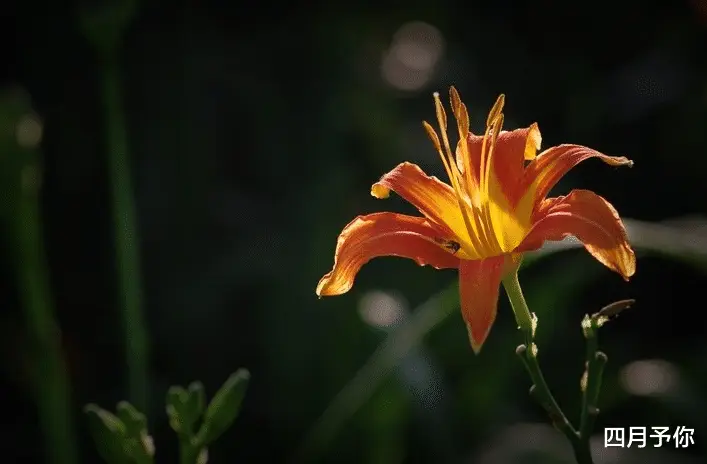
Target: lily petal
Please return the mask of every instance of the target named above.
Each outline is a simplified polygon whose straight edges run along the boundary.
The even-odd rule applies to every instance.
[[[437,269],[458,267],[459,259],[440,245],[444,238],[444,234],[440,229],[423,218],[387,212],[383,212],[357,217],[345,227],[338,238],[333,269],[319,280],[316,291],[318,296],[329,296],[343,294],[350,290],[361,267],[373,258],[383,256],[395,256],[413,259],[420,265],[430,265]]]
[[[536,153],[540,148],[542,139],[537,123],[535,123],[528,127],[511,131],[501,131],[497,139],[491,163],[491,182],[498,184],[499,190],[503,191],[509,203],[514,205],[522,193],[519,189],[523,175],[524,161],[536,159]],[[470,157],[470,162],[477,177],[477,184],[484,136],[471,134],[467,138],[468,153]],[[457,165],[462,166],[460,158],[464,151],[457,149]]]
[[[632,166],[634,162],[625,157],[617,157],[605,155],[595,150],[580,145],[564,144],[546,150],[537,156],[526,168],[524,174],[523,189],[526,195],[530,194],[538,201],[544,199],[561,178],[571,169],[584,160],[595,157],[612,166]]]
[[[506,257],[502,255],[482,260],[462,260],[459,267],[460,304],[463,318],[466,323],[469,337],[473,351],[478,354],[487,338],[496,316],[500,284],[504,271]]]
[[[474,250],[456,196],[452,187],[433,176],[429,176],[416,164],[405,162],[400,164],[386,174],[382,176],[380,180],[371,187],[371,195],[379,199],[384,199],[388,197],[391,190],[395,192],[418,209],[421,213],[465,246],[467,250]],[[471,259],[477,256],[466,256]]]
[[[591,191],[585,190],[574,190],[566,196],[548,199],[543,202],[537,214],[538,219],[528,235],[519,247],[517,251],[527,251],[539,248],[545,240],[558,241],[569,235],[573,235],[582,242],[589,253],[604,265],[618,273],[627,281],[635,273],[636,265],[635,255],[628,241],[626,230],[615,208],[605,199]]]

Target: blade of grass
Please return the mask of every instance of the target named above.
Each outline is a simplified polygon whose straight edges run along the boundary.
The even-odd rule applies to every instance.
[[[103,94],[108,146],[108,158],[113,206],[114,230],[116,246],[116,261],[121,309],[125,339],[125,354],[128,371],[129,395],[130,401],[140,410],[147,411],[148,399],[148,336],[143,314],[142,282],[138,231],[128,148],[128,138],[126,133],[118,66],[107,62],[102,71]]]
[[[46,461],[57,464],[73,464],[77,462],[76,436],[72,408],[70,382],[62,347],[60,327],[56,319],[50,280],[50,273],[45,252],[40,202],[41,173],[37,162],[23,166],[17,173],[18,178],[17,187],[19,194],[16,198],[14,221],[14,235],[18,266],[18,281],[21,299],[24,309],[32,362],[31,376],[41,429],[44,436]],[[36,159],[40,156],[35,152],[31,158]],[[23,149],[35,150],[34,146]]]
[[[116,256],[116,267],[121,316],[123,327],[129,396],[130,402],[142,411],[148,411],[148,368],[149,364],[148,335],[143,312],[142,277],[139,247],[139,236],[130,163],[129,147],[120,77],[119,53],[124,34],[136,11],[137,5],[136,0],[119,0],[114,2],[88,3],[80,10],[80,24],[86,37],[94,48],[99,59],[106,139],[108,154],[108,166],[111,190]]]
[[[294,458],[294,462],[311,462],[314,455],[333,438],[344,422],[356,412],[372,395],[385,377],[425,335],[451,314],[456,306],[458,288],[455,284],[436,295],[421,306],[396,330],[387,337],[353,378],[334,398],[308,434]]]
[[[76,462],[75,433],[71,407],[72,403],[69,382],[61,343],[60,330],[54,316],[53,302],[49,282],[48,267],[45,261],[39,209],[36,198],[24,194],[20,201],[16,232],[21,263],[19,271],[21,291],[32,348],[33,358],[36,362],[33,380],[41,425],[46,441],[47,459],[58,464],[70,464]]]

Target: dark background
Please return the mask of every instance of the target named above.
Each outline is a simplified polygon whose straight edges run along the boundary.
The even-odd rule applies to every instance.
[[[567,446],[526,393],[530,383],[513,350],[519,340],[508,305],[502,295],[497,323],[480,356],[473,356],[455,299],[445,298],[449,315],[397,364],[362,383],[371,390],[359,403],[345,397],[326,438],[310,442],[317,419],[391,331],[370,318],[402,303],[411,311],[454,282],[455,272],[437,272],[400,259],[378,259],[364,268],[353,290],[344,296],[317,300],[314,291],[318,279],[331,268],[336,235],[353,216],[383,209],[411,212],[399,199],[380,204],[368,194],[371,183],[404,159],[440,176],[444,173],[419,121],[435,119],[431,93],[456,85],[469,109],[475,130],[499,93],[506,93],[506,128],[540,124],[544,148],[568,141],[635,160],[634,168],[616,170],[590,160],[572,171],[556,189],[589,188],[609,199],[625,218],[653,222],[690,217],[666,227],[667,237],[631,232],[639,255],[637,273],[628,285],[582,251],[564,251],[531,264],[520,274],[531,309],[539,314],[541,361],[559,400],[572,415],[577,410],[583,348],[579,325],[582,315],[620,298],[636,298],[637,306],[602,330],[600,344],[609,357],[597,429],[600,449],[603,427],[682,425],[695,429],[695,447],[647,449],[638,457],[617,449],[599,451],[599,462],[700,462],[707,430],[705,392],[705,260],[707,197],[707,1],[524,2],[445,2],[333,3],[329,7],[228,2],[141,2],[125,34],[119,59],[139,228],[146,316],[150,339],[150,429],[156,441],[158,462],[176,462],[176,442],[165,418],[163,400],[167,387],[201,379],[210,395],[236,368],[247,367],[253,374],[242,413],[230,431],[210,449],[211,463],[287,462],[308,442],[302,461],[336,463],[484,463],[521,462],[517,455],[535,447],[549,453],[530,462],[549,462]],[[25,1],[3,5],[0,39],[4,88],[25,90],[42,122],[44,232],[54,300],[70,371],[77,423],[85,424],[79,408],[90,401],[109,408],[127,397],[123,343],[118,304],[100,60],[79,26],[80,3]],[[44,451],[27,377],[27,343],[10,240],[0,254],[0,327],[3,407],[2,462],[41,462]],[[82,424],[80,442],[84,462],[100,462]]]

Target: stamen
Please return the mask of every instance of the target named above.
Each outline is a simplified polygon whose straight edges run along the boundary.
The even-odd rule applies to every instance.
[[[447,174],[450,179],[454,176],[453,175],[445,157],[442,150],[440,141],[434,129],[430,124],[423,120],[423,126],[441,158],[444,167]]]
[[[471,223],[467,209],[467,205],[462,195],[462,190],[459,184],[459,172],[453,156],[451,150],[447,133],[447,118],[438,93],[434,92],[434,97],[438,121],[441,131],[442,139],[448,160],[446,164],[449,168],[450,180],[456,195],[471,244],[475,248],[477,252],[481,250],[477,236],[476,229]],[[440,156],[443,156],[440,151]]]
[[[444,139],[446,135],[447,123],[446,113],[441,103],[439,93],[434,91],[433,96],[435,102],[435,106],[437,119],[440,126],[441,131],[443,139]]]
[[[504,121],[504,116],[501,112],[493,123],[492,129],[492,135],[487,156],[487,160],[485,168],[484,182],[482,187],[487,195],[489,191],[489,180],[491,173],[491,163],[493,155],[495,151],[496,143]]]
[[[503,113],[499,113],[493,122],[492,131],[491,144],[490,142],[487,158],[486,169],[484,179],[483,190],[486,201],[483,205],[483,212],[485,220],[489,227],[490,236],[494,228],[490,212],[490,195],[489,182],[491,174],[491,168],[493,157],[495,153],[496,144],[504,121],[504,117]],[[493,239],[498,251],[503,251],[497,237],[494,234]]]
[[[450,89],[450,103],[457,121],[457,126],[460,139],[459,144],[461,151],[461,169],[457,163],[458,170],[463,169],[464,180],[466,181],[466,192],[470,201],[471,219],[470,221],[474,230],[472,232],[478,238],[479,250],[488,249],[487,241],[484,236],[483,226],[480,215],[479,193],[478,182],[474,175],[474,168],[471,162],[467,141],[470,130],[470,125],[468,112],[466,106],[462,101],[456,88],[453,85]]]
[[[489,182],[492,151],[494,150],[496,140],[500,131],[500,126],[499,121],[502,125],[502,112],[505,101],[505,97],[502,93],[496,101],[489,113],[482,143],[480,162],[479,183],[482,197],[481,210],[481,220],[484,224],[484,238],[488,245],[490,250],[496,252],[500,250],[500,246],[493,232],[493,225],[491,221],[489,204],[490,200],[489,191]],[[489,135],[491,135],[491,141],[489,141]]]
[[[505,94],[500,94],[489,113],[486,125],[488,129],[492,126],[493,122],[496,118],[502,111],[505,103]]]
[[[458,170],[453,156],[451,152],[447,131],[447,123],[446,114],[439,97],[439,93],[435,92],[434,96],[438,122],[440,125],[442,139],[450,168],[454,174],[454,178],[450,180],[456,184],[458,180],[457,174]]]
[[[482,143],[482,147],[480,173],[480,182],[482,189],[485,182],[484,178],[487,176],[488,155],[487,148],[489,131],[492,130],[497,119],[502,113],[505,101],[505,95],[501,94],[497,99],[489,113],[487,118],[486,127]]]
[[[430,124],[423,120],[423,125],[429,137],[433,143],[438,153],[452,185],[458,204],[464,218],[468,233],[469,231],[469,223],[464,208],[463,204],[458,192],[458,187],[455,181],[455,176],[444,154],[438,137],[435,130]],[[465,250],[472,255],[477,255],[478,245],[474,242],[474,238],[470,233],[471,245],[475,248],[470,250]]]
[[[467,186],[468,193],[473,206],[473,198],[472,194],[477,186],[475,181],[473,167],[471,164],[467,141],[470,128],[470,124],[468,112],[466,106],[461,100],[456,88],[452,86],[450,89],[450,102],[457,122],[457,126],[460,139],[459,143],[462,153],[462,166],[464,171],[464,175]]]
[[[480,195],[480,207],[481,211],[479,215],[479,219],[482,224],[482,233],[481,235],[485,244],[485,250],[495,250],[495,248],[492,244],[491,230],[490,229],[491,225],[485,219],[484,209],[488,202],[488,198],[485,190],[483,187],[485,181],[484,176],[485,178],[487,160],[488,136],[490,128],[487,126],[484,133],[480,157],[479,177]]]
[[[458,92],[453,85],[450,89],[450,104],[452,108],[454,115],[458,122],[458,128],[461,135],[459,136],[468,134],[469,129],[469,125],[468,114],[466,120],[462,120],[462,118],[460,118],[460,114],[462,103]]]

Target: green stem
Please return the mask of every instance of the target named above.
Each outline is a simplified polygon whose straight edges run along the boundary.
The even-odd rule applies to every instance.
[[[503,284],[525,339],[525,344],[519,346],[516,351],[529,374],[533,383],[530,393],[546,411],[554,425],[567,437],[571,444],[578,464],[593,464],[588,442],[580,440],[580,436],[561,409],[551,392],[540,367],[537,357],[537,347],[534,342],[535,323],[526,302],[518,278],[516,271],[503,278]]]
[[[199,460],[203,447],[200,445],[192,443],[190,438],[188,436],[180,439],[180,464],[202,464]]]
[[[521,330],[532,339],[534,338],[534,330],[535,330],[533,318],[526,302],[518,279],[517,271],[506,276],[503,280],[503,284],[509,299],[518,325]]]
[[[27,165],[22,172],[22,183],[16,219],[16,234],[19,263],[19,283],[32,350],[32,358],[35,364],[32,374],[33,385],[39,414],[40,426],[44,435],[46,455],[49,462],[57,464],[73,464],[77,462],[76,438],[73,419],[69,377],[64,359],[59,325],[55,319],[48,270],[44,248],[41,217],[38,193],[40,180],[36,167]]]
[[[195,464],[196,460],[196,456],[194,455],[193,448],[189,443],[184,441],[180,441],[180,451],[179,460],[180,464]]]
[[[119,68],[115,59],[108,59],[103,62],[102,84],[109,152],[108,157],[112,194],[116,249],[116,259],[122,320],[125,339],[126,358],[130,400],[139,410],[148,411],[148,372],[149,360],[147,332],[143,314],[139,244],[136,222],[136,209],[134,201],[126,131],[119,75]]]
[[[598,399],[602,381],[604,368],[607,362],[607,356],[602,352],[598,351],[598,341],[597,336],[599,325],[596,317],[587,317],[582,321],[582,326],[587,345],[586,352],[586,370],[582,385],[583,389],[579,436],[582,441],[588,444],[596,418],[599,412],[597,407]]]

